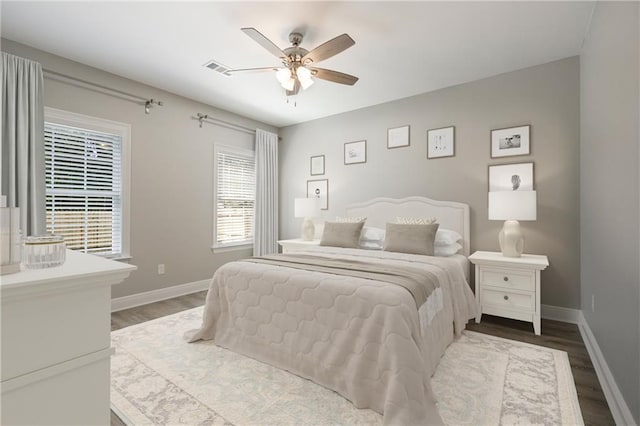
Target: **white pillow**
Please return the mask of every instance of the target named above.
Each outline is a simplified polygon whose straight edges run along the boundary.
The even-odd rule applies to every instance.
[[[352,223],[365,222],[367,218],[368,217],[336,217],[336,218],[335,222],[342,223]]]
[[[434,246],[434,256],[446,257],[451,256],[457,253],[458,253],[458,251],[462,249],[461,245],[457,243],[452,244],[444,246]]]
[[[448,246],[456,243],[461,240],[462,240],[462,236],[458,233],[452,230],[446,229],[438,229],[435,237],[434,246]]]
[[[396,223],[399,224],[433,224],[437,222],[437,218],[433,217],[417,218],[396,217]]]
[[[362,241],[361,239],[359,246],[360,249],[377,250],[382,250],[383,248],[383,240],[381,241]]]
[[[385,237],[385,230],[380,228],[364,226],[361,237],[361,241],[378,241],[383,242]]]

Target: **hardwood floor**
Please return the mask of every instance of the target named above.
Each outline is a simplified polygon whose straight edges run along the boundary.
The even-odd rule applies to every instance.
[[[467,328],[478,332],[566,351],[570,362],[585,425],[590,426],[602,426],[615,424],[589,356],[578,329],[577,325],[543,319],[541,324],[542,330],[542,336],[535,336],[530,323],[496,317],[487,315],[483,315],[481,323],[477,324],[472,320],[468,323]],[[111,319],[111,331],[203,305],[205,299],[206,291],[197,293],[113,313]],[[125,424],[111,411],[111,426],[122,426]]]

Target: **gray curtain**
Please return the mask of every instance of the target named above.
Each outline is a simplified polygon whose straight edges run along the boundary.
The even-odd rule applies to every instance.
[[[7,196],[7,206],[12,207],[20,207],[22,236],[44,234],[46,230],[45,168],[44,131],[43,79],[42,67],[39,63],[2,52],[2,74],[0,78],[2,82],[2,108],[0,118],[2,122],[1,179],[1,193]]]
[[[279,252],[277,243],[278,233],[278,135],[257,128],[255,146],[256,196],[254,218],[254,257]]]

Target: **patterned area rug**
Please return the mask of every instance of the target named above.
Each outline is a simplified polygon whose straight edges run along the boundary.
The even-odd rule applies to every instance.
[[[113,332],[112,343],[116,350],[111,362],[111,407],[126,424],[137,425],[371,425],[382,424],[382,416],[370,410],[357,409],[347,400],[336,393],[297,376],[216,346],[211,341],[188,344],[181,339],[184,331],[199,327],[203,315],[200,307]],[[467,331],[448,348],[431,381],[441,416],[448,425],[550,424],[579,425],[583,423],[568,359],[565,352]]]

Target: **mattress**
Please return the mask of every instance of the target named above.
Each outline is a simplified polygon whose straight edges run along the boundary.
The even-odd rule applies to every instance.
[[[397,267],[421,268],[437,277],[438,287],[419,309],[408,290],[387,282],[325,272],[307,271],[279,266],[239,261],[226,264],[216,271],[207,295],[202,327],[187,334],[187,340],[214,339],[217,345],[292,372],[338,392],[359,408],[370,408],[382,414],[384,424],[441,424],[430,385],[430,377],[445,349],[476,313],[475,300],[467,282],[459,259],[365,250],[317,247],[303,252],[317,257],[369,262]]]

